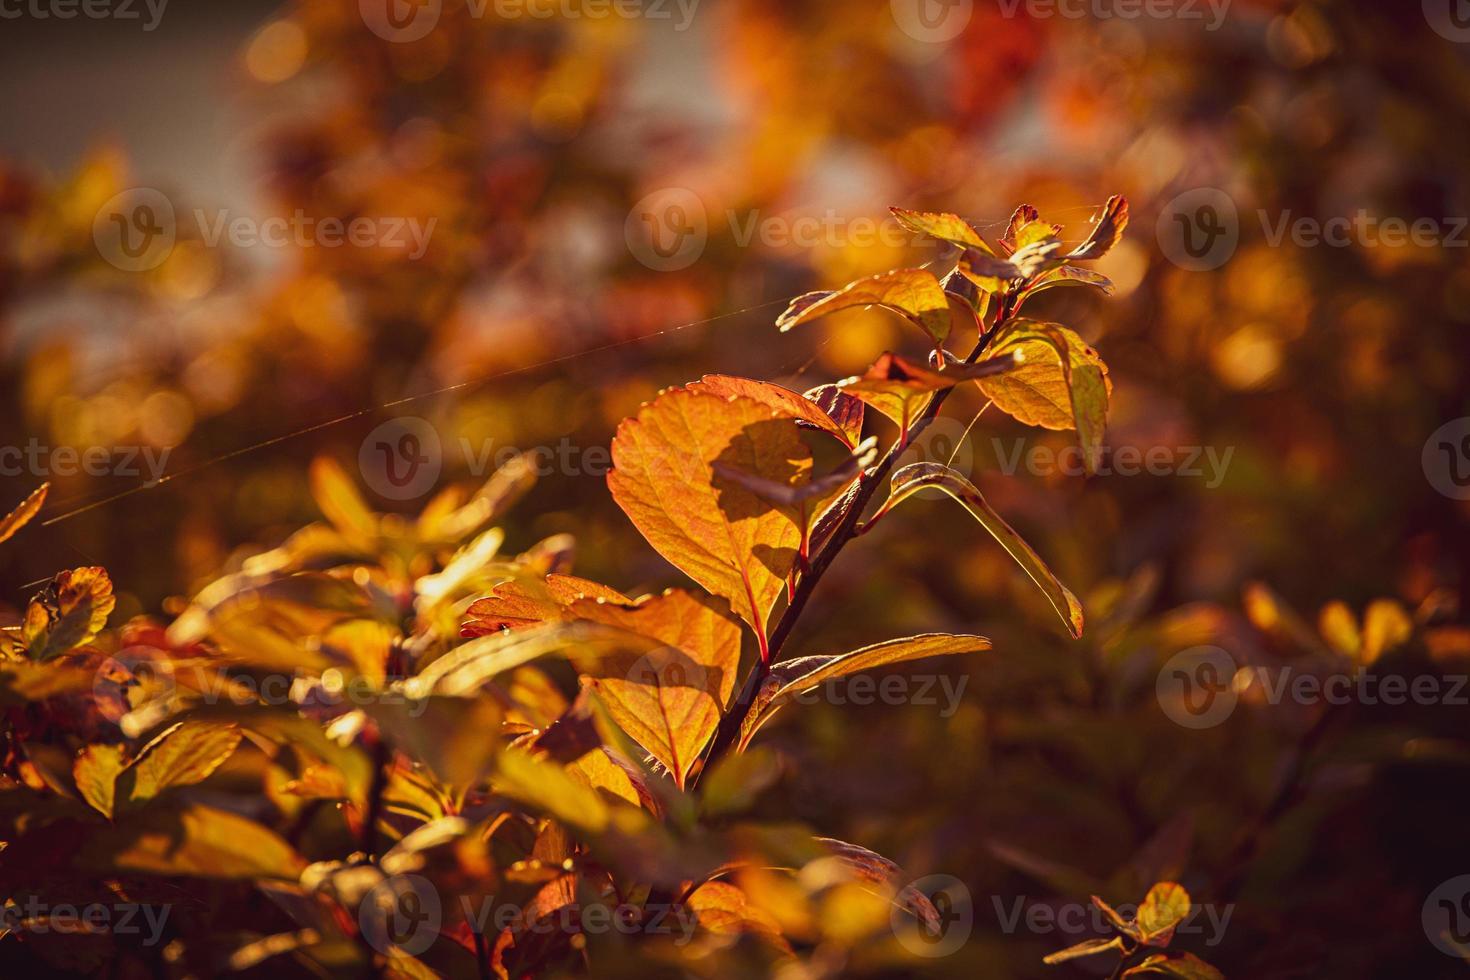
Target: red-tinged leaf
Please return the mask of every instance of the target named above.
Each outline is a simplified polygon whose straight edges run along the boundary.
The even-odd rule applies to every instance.
[[[896,862],[865,847],[832,838],[817,837],[817,843],[829,850],[857,880],[882,886],[896,893],[896,901],[919,919],[930,934],[937,935],[943,932],[944,921],[931,900],[918,889],[906,884],[909,877]]]
[[[1096,218],[1094,228],[1088,239],[1066,256],[1071,260],[1088,261],[1103,257],[1120,241],[1129,221],[1129,206],[1126,198],[1120,195],[1114,195],[1109,198],[1100,214]]]
[[[712,468],[717,475],[741,486],[765,500],[780,505],[802,505],[809,501],[830,497],[844,488],[875,461],[877,456],[876,439],[871,437],[866,440],[841,464],[832,471],[797,487],[743,472],[735,467],[717,461]]]
[[[937,277],[925,269],[900,269],[855,281],[828,295],[814,299],[812,293],[798,298],[775,322],[782,332],[831,313],[850,308],[877,305],[897,312],[923,329],[937,345],[942,344],[950,330],[949,302]]]
[[[1033,206],[1029,204],[1022,204],[1016,208],[1009,221],[1007,229],[1000,241],[1003,252],[1008,255],[1014,252],[1017,247],[1017,239],[1022,228],[1040,219],[1039,211]]]
[[[36,516],[44,504],[49,488],[49,483],[44,483],[33,492],[13,511],[0,520],[0,544],[12,537]]]
[[[992,377],[1015,369],[1021,364],[1014,352],[973,365],[949,363],[941,371],[930,368],[887,351],[860,377],[846,379],[838,384],[842,392],[867,403],[893,421],[906,433],[909,425],[922,414],[935,391],[955,386],[966,381]]]
[[[991,649],[989,640],[978,636],[935,633],[887,641],[839,655],[818,655],[784,661],[774,666],[742,722],[739,745],[743,751],[761,726],[795,695],[808,691],[826,681],[883,666],[935,656],[960,654]]]
[[[523,627],[563,618],[567,606],[581,597],[600,598],[618,602],[630,601],[625,595],[611,588],[589,580],[569,575],[551,574],[541,582],[530,580],[514,580],[495,587],[491,595],[474,602],[467,611],[468,618],[461,628],[461,636],[471,638]]]
[[[989,246],[973,227],[953,213],[918,211],[890,206],[890,211],[902,225],[912,231],[955,245],[990,250]]]
[[[980,381],[983,392],[1003,411],[1022,422],[1055,430],[1076,429],[1083,463],[1089,473],[1095,472],[1105,431],[1111,384],[1106,367],[1097,353],[1074,332],[1057,324],[1020,319],[1008,323],[991,348],[998,354],[1020,352],[1024,360],[1015,370]]]
[[[748,934],[788,955],[793,953],[775,918],[749,900],[741,889],[725,882],[711,881],[703,884],[687,898],[687,904],[697,917],[699,928],[714,935],[733,936]]]
[[[729,600],[735,612],[753,628],[765,652],[767,620],[795,563],[802,535],[800,511],[795,507],[771,504],[737,484],[717,476],[712,467],[717,460],[752,475],[796,487],[809,479],[813,460],[794,420],[778,415],[768,404],[745,396],[723,397],[697,385],[667,391],[620,425],[612,446],[614,469],[607,479],[615,500],[647,540],[665,558],[711,592]]]
[[[949,467],[935,463],[916,463],[904,467],[893,474],[891,496],[883,507],[885,511],[922,489],[933,487],[942,491],[961,503],[1006,550],[1043,592],[1074,638],[1082,636],[1083,614],[1080,602],[1055,576],[1040,557],[990,506],[972,483]]]
[[[724,375],[704,375],[696,386],[725,397],[746,397],[767,405],[777,414],[829,433],[845,443],[852,444],[845,428],[822,407],[806,396],[772,383]]]
[[[672,590],[628,606],[583,599],[572,604],[572,615],[657,640],[660,645],[648,651],[628,651],[597,660],[584,674],[616,723],[668,770],[681,788],[719,722],[723,708],[732,693],[739,662],[741,635],[738,623],[718,601],[681,590]]]
[[[836,384],[826,384],[807,391],[804,396],[822,409],[842,430],[845,440],[849,446],[856,446],[862,439],[865,406],[862,401],[846,394]]]
[[[37,661],[48,660],[90,642],[104,626],[115,605],[111,582],[105,570],[99,567],[84,567],[60,573],[29,603],[22,629],[22,636],[28,658]]]
[[[1137,965],[1125,971],[1122,977],[1171,977],[1177,980],[1224,980],[1224,975],[1214,967],[1190,953],[1180,952],[1152,954]]]
[[[1085,940],[1075,945],[1042,958],[1045,965],[1054,965],[1076,959],[1100,954],[1111,950],[1123,948],[1123,940],[1119,937],[1115,936],[1111,938],[1095,938]]]
[[[1046,272],[1032,281],[1023,292],[1023,296],[1027,297],[1052,288],[1073,284],[1094,286],[1102,290],[1105,295],[1113,295],[1114,285],[1108,277],[1096,272],[1076,266],[1064,265]]]

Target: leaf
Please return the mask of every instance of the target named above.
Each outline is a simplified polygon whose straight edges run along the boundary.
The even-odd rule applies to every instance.
[[[662,645],[647,651],[628,651],[599,660],[588,674],[592,685],[618,726],[667,768],[680,788],[718,725],[723,708],[732,693],[739,662],[741,635],[738,623],[715,600],[677,589],[626,606],[589,599],[576,600],[571,614],[657,640]]]
[[[90,642],[104,626],[115,605],[112,584],[105,570],[99,567],[84,567],[60,573],[29,604],[22,629],[27,656],[36,661],[48,660]]]
[[[1142,943],[1158,946],[1167,946],[1173,937],[1175,929],[1189,914],[1191,907],[1190,897],[1184,887],[1172,882],[1159,882],[1152,886],[1138,910],[1135,921]]]
[[[82,845],[81,863],[100,868],[167,876],[241,880],[264,879],[296,881],[306,863],[284,840],[262,825],[234,813],[199,803],[176,808],[160,807],[137,811],[129,820],[90,836]]]
[[[1022,229],[1031,223],[1039,221],[1039,211],[1033,206],[1029,204],[1022,204],[1016,208],[1008,222],[1007,230],[999,241],[1003,251],[1008,255],[1016,251],[1018,237]]]
[[[116,779],[123,770],[125,755],[123,747],[119,745],[97,743],[86,746],[78,756],[73,766],[73,779],[84,800],[105,817],[111,819],[113,815]]]
[[[775,918],[752,902],[740,888],[724,882],[712,881],[705,883],[689,896],[686,904],[695,914],[700,928],[712,934],[727,936],[749,934],[790,955],[791,950]]]
[[[43,484],[33,492],[14,510],[0,520],[0,544],[12,537],[36,516],[44,504],[49,488],[49,482]]]
[[[656,551],[712,593],[728,599],[736,613],[754,629],[765,655],[767,620],[794,565],[801,538],[799,509],[791,506],[771,504],[733,482],[716,476],[711,465],[718,460],[749,474],[793,486],[809,479],[812,459],[793,419],[779,416],[769,405],[746,396],[724,397],[698,385],[668,390],[620,425],[611,447],[614,467],[607,480],[616,502]]]
[[[715,474],[744,488],[764,500],[781,505],[802,505],[814,499],[831,497],[854,480],[877,459],[877,439],[869,436],[851,455],[832,471],[798,486],[781,483],[743,472],[735,467],[716,461],[712,467]],[[810,513],[812,508],[802,507],[803,513]]]
[[[724,375],[704,375],[698,383],[699,387],[712,393],[726,397],[744,396],[767,405],[779,415],[790,418],[827,432],[849,445],[854,444],[847,431],[825,409],[806,396],[772,383]]]
[[[841,429],[849,446],[855,446],[861,441],[865,409],[864,402],[844,393],[836,384],[825,384],[807,391],[804,396],[824,411]]]
[[[882,885],[895,891],[898,904],[913,913],[932,934],[941,934],[946,924],[930,898],[918,889],[904,883],[909,878],[897,863],[865,847],[832,838],[816,837],[816,841],[834,855],[848,871],[861,881]]]
[[[1077,429],[1084,465],[1089,473],[1095,472],[1106,423],[1111,384],[1101,357],[1074,332],[1059,325],[1021,319],[1010,322],[992,346],[996,354],[1020,351],[1023,361],[1015,370],[980,380],[982,391],[1003,411],[1022,422],[1055,430]]]
[[[1384,652],[1389,652],[1407,642],[1411,638],[1413,631],[1413,622],[1399,603],[1390,599],[1377,599],[1369,604],[1364,614],[1362,660],[1366,664],[1373,664]]]
[[[886,641],[840,655],[818,655],[784,661],[772,667],[765,683],[742,722],[739,748],[744,749],[761,725],[794,695],[807,691],[828,680],[883,666],[935,656],[990,650],[990,641],[980,636],[933,633]]]
[[[898,313],[917,325],[928,334],[937,346],[942,344],[948,335],[950,327],[949,301],[937,277],[925,269],[899,269],[855,281],[834,292],[818,297],[811,293],[797,298],[777,320],[776,324],[783,332],[831,313],[855,307],[878,305]]]
[[[459,790],[466,790],[480,784],[489,773],[494,758],[502,743],[501,730],[505,709],[487,696],[475,698],[442,696],[433,696],[421,699],[378,699],[363,708],[377,723],[383,737],[413,760],[427,766],[442,782]]]
[[[1095,286],[1103,291],[1104,295],[1112,295],[1115,290],[1113,282],[1106,276],[1080,267],[1064,265],[1041,274],[1027,286],[1022,295],[1027,297],[1054,287],[1074,284]]]
[[[1114,949],[1122,949],[1123,942],[1120,937],[1115,936],[1111,938],[1096,938],[1088,939],[1058,952],[1050,954],[1043,958],[1043,963],[1047,965],[1054,965],[1076,959],[1099,954]]]
[[[314,459],[310,468],[311,492],[321,511],[331,524],[354,541],[373,540],[378,534],[379,520],[341,466],[332,458],[321,456]]]
[[[615,651],[634,651],[640,655],[657,646],[656,641],[597,623],[564,620],[548,622],[511,631],[484,635],[463,644],[427,666],[403,684],[403,689],[412,700],[432,695],[465,697],[476,693],[495,676],[552,653],[563,653],[586,664]]]
[[[903,226],[915,232],[955,245],[989,250],[991,248],[970,225],[957,215],[945,212],[931,212],[910,210],[891,206],[890,211]]]
[[[1112,195],[1107,201],[1088,239],[1070,253],[1067,258],[1071,260],[1086,261],[1093,260],[1103,257],[1120,241],[1129,221],[1129,206],[1126,198],[1120,195]]]
[[[896,423],[904,434],[925,409],[934,391],[952,387],[966,381],[992,377],[1015,369],[1021,363],[1017,354],[1011,353],[972,365],[957,363],[946,364],[942,370],[936,370],[889,352],[884,352],[862,376],[844,380],[837,385],[841,391],[867,403]]]
[[[993,510],[973,484],[949,467],[935,463],[915,463],[902,468],[893,474],[890,498],[883,506],[882,513],[919,490],[932,487],[942,490],[964,506],[1007,551],[1038,586],[1061,618],[1074,638],[1080,637],[1083,629],[1083,612],[1080,602],[1055,576],[1036,552]]]
[[[487,523],[502,515],[533,487],[537,479],[537,468],[534,461],[525,453],[514,457],[498,468],[467,503],[446,515],[424,515],[420,529],[424,536],[446,541],[457,542],[476,532]]]
[[[782,772],[781,760],[773,750],[765,746],[758,746],[750,751],[723,755],[699,781],[701,811],[708,817],[728,816],[745,812],[753,806],[760,795],[778,780]]]
[[[622,593],[593,581],[568,575],[551,574],[542,581],[515,580],[496,586],[491,595],[474,602],[467,611],[468,619],[461,628],[461,636],[474,637],[562,618],[566,607],[582,596],[625,602],[629,600]]]
[[[196,784],[206,779],[233,754],[243,735],[236,726],[191,720],[174,725],[148,743],[122,775],[120,785],[130,802],[138,803],[153,799],[169,787]]]
[[[1190,953],[1171,952],[1151,955],[1137,965],[1125,971],[1122,977],[1153,976],[1175,977],[1181,980],[1224,980],[1223,974],[1212,966]]]
[[[599,834],[607,829],[611,820],[610,806],[595,790],[578,782],[561,765],[538,759],[520,750],[508,749],[497,758],[492,784],[497,793],[531,806],[570,826],[592,834]]]

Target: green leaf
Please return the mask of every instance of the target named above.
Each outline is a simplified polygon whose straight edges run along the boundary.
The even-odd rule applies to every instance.
[[[936,656],[990,650],[990,641],[980,636],[933,633],[887,641],[844,654],[810,656],[781,662],[773,667],[742,723],[739,745],[742,751],[760,727],[793,696],[809,690],[826,681],[882,666]]]
[[[925,462],[908,465],[893,473],[891,493],[881,512],[886,511],[920,490],[932,487],[941,490],[960,503],[999,542],[1043,592],[1074,638],[1082,636],[1084,618],[1080,602],[1056,577],[1036,552],[993,510],[973,484],[957,472],[941,464]]]
[[[855,281],[834,292],[822,294],[809,293],[797,298],[775,322],[782,332],[831,313],[855,307],[878,305],[898,313],[924,330],[938,347],[948,336],[951,323],[949,301],[938,279],[933,273],[923,269],[899,269]]]

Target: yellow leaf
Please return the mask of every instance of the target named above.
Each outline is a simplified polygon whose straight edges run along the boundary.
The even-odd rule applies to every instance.
[[[240,742],[242,734],[235,726],[199,721],[186,721],[173,726],[147,744],[123,774],[122,781],[130,802],[143,802],[153,798],[169,787],[196,784],[206,779],[229,758]]]
[[[73,764],[73,779],[84,800],[101,814],[111,819],[114,806],[116,778],[123,771],[125,755],[122,745],[100,744],[86,745]]]
[[[973,247],[988,251],[990,247],[970,225],[957,215],[945,212],[929,212],[890,207],[890,211],[901,224],[911,230],[945,242],[965,247]]]
[[[1069,260],[1087,261],[1103,257],[1120,241],[1129,221],[1129,206],[1126,198],[1120,195],[1113,195],[1108,199],[1101,214],[1095,219],[1096,223],[1094,229],[1085,242],[1067,255]]]
[[[922,414],[935,391],[952,387],[969,380],[991,377],[1018,369],[1022,359],[1013,352],[973,365],[948,363],[943,370],[936,370],[889,352],[884,352],[862,376],[843,380],[838,386],[841,392],[867,403],[897,424],[901,432],[906,433],[910,424]]]
[[[996,354],[1020,351],[1024,361],[1014,370],[980,380],[982,391],[1003,411],[1024,423],[1055,430],[1076,429],[1086,471],[1094,473],[1104,433],[1111,387],[1107,369],[1098,354],[1074,332],[1062,326],[1023,319],[1010,322],[991,347]]]
[[[1191,909],[1191,900],[1186,890],[1175,882],[1160,882],[1152,886],[1137,911],[1135,923],[1143,942],[1151,945],[1166,946],[1171,941],[1176,926],[1187,917]]]
[[[310,469],[311,492],[323,514],[340,531],[355,541],[371,540],[378,534],[379,520],[341,466],[331,458],[323,456],[313,460]]]
[[[618,652],[596,661],[589,679],[615,721],[637,742],[667,768],[680,788],[714,731],[732,691],[739,662],[741,633],[737,622],[716,601],[677,589],[628,606],[584,598],[571,606],[571,614],[657,640],[662,645],[650,650]]]
[[[725,397],[744,396],[770,406],[778,415],[807,423],[831,434],[848,445],[854,444],[847,431],[826,411],[808,397],[772,383],[724,375],[705,375],[698,384],[704,389]]]
[[[44,504],[49,488],[49,483],[43,483],[40,487],[28,496],[16,509],[0,520],[0,544],[9,539],[34,518]]]
[[[28,606],[22,632],[28,657],[33,660],[48,660],[91,641],[104,626],[115,605],[112,584],[105,570],[99,567],[85,567],[59,573]]]
[[[1362,636],[1353,613],[1346,604],[1340,600],[1335,600],[1324,605],[1319,616],[1319,630],[1329,646],[1342,656],[1349,659],[1357,659],[1363,643]]]
[[[618,591],[590,580],[568,575],[550,574],[542,581],[518,579],[495,586],[491,595],[474,602],[467,611],[468,618],[461,630],[463,636],[475,637],[564,618],[566,609],[573,601],[584,596],[625,602],[629,599]]]
[[[646,539],[665,558],[711,592],[729,600],[736,613],[754,629],[765,653],[767,620],[794,565],[801,538],[799,507],[772,504],[733,482],[716,476],[711,465],[718,461],[755,476],[797,487],[808,480],[813,462],[794,420],[779,415],[767,404],[746,396],[722,397],[697,384],[667,391],[620,425],[612,444],[614,467],[607,480],[615,500]]]
[[[1413,632],[1413,624],[1407,613],[1399,603],[1389,599],[1379,599],[1370,603],[1364,615],[1362,659],[1365,664],[1370,664],[1377,660],[1383,653],[1391,651],[1409,640]]]
[[[264,826],[232,812],[200,804],[192,804],[175,810],[165,807],[143,809],[125,823],[90,836],[82,846],[82,865],[165,876],[247,880],[278,880],[297,881],[306,863],[285,841]]]
[[[878,305],[898,313],[924,330],[937,346],[942,344],[949,333],[951,322],[949,300],[937,277],[926,269],[899,269],[855,281],[834,292],[799,296],[775,322],[782,332],[831,313],[855,307]]]
[[[1043,592],[1074,638],[1080,637],[1083,629],[1083,612],[1080,602],[1055,576],[1040,557],[991,507],[972,483],[948,467],[937,463],[915,463],[904,467],[893,474],[891,496],[883,507],[885,511],[920,490],[931,487],[941,490],[963,505],[1007,551]]]
[[[729,936],[749,934],[786,953],[792,952],[776,919],[763,909],[750,901],[740,888],[724,882],[712,881],[702,885],[687,899],[687,904],[697,917],[699,928],[714,935]]]

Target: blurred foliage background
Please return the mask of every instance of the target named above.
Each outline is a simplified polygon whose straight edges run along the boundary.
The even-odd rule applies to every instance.
[[[939,668],[969,678],[960,707],[811,705],[774,729],[787,769],[761,811],[874,847],[912,872],[956,875],[974,894],[976,932],[964,951],[925,965],[936,975],[1037,976],[1059,936],[1004,934],[993,903],[1075,901],[1100,888],[1136,897],[1157,876],[1177,875],[1201,904],[1237,906],[1220,946],[1187,945],[1232,976],[1431,976],[1462,968],[1425,940],[1419,906],[1440,881],[1470,870],[1462,824],[1470,759],[1465,707],[1244,703],[1222,726],[1192,731],[1170,722],[1154,693],[1159,667],[1183,648],[1214,643],[1242,663],[1311,665],[1367,659],[1339,615],[1391,598],[1424,627],[1373,668],[1420,675],[1463,671],[1470,636],[1458,611],[1470,597],[1470,508],[1434,490],[1420,463],[1428,434],[1470,411],[1470,268],[1465,247],[1306,246],[1268,234],[1279,217],[1374,214],[1449,223],[1470,211],[1470,49],[1432,31],[1419,4],[1234,0],[1222,20],[1038,17],[977,0],[961,33],[942,43],[908,36],[885,1],[703,0],[683,31],[676,6],[666,18],[484,16],[445,0],[438,27],[417,41],[391,44],[367,29],[355,1],[305,0],[257,15],[236,37],[200,10],[167,12],[157,30],[78,24],[93,48],[35,47],[15,32],[6,90],[24,104],[0,176],[0,445],[168,447],[170,480],[40,528],[0,556],[1,603],[12,612],[57,568],[104,564],[119,586],[119,616],[164,609],[227,567],[243,546],[269,546],[314,517],[305,463],[320,452],[351,462],[374,426],[405,413],[431,420],[445,445],[443,482],[481,478],[459,445],[606,447],[616,423],[662,387],[718,371],[802,388],[859,372],[884,350],[914,346],[897,319],[878,310],[847,313],[783,336],[770,325],[791,295],[935,257],[933,247],[861,233],[892,205],[958,212],[992,235],[1021,201],[1078,232],[1110,192],[1130,197],[1129,238],[1102,263],[1118,295],[1058,289],[1030,311],[1074,325],[1112,367],[1111,445],[1231,451],[1224,478],[1006,473],[997,448],[1068,445],[987,412],[959,445],[979,393],[954,398],[945,442],[991,499],[1084,599],[1090,628],[1081,642],[1065,640],[998,548],[940,501],[889,519],[833,567],[790,649],[815,654],[927,629],[982,632],[996,650]],[[632,593],[678,582],[610,502],[600,470],[550,473],[509,525],[512,549],[565,530],[578,538],[578,573]],[[183,87],[122,120],[34,89],[39,51],[58,74],[90,50],[176,50],[207,34],[232,52],[202,69],[215,88]],[[187,215],[240,214],[434,219],[428,249],[211,246]],[[98,253],[93,221],[117,193],[156,187],[180,215],[177,244],[156,269],[125,272]],[[1239,207],[1239,248],[1217,269],[1193,272],[1171,261],[1156,231],[1176,196],[1199,186],[1222,189]],[[701,201],[707,244],[683,269],[650,268],[638,209],[675,187]],[[53,475],[48,518],[138,487],[140,478]],[[182,175],[200,160],[241,178],[227,201],[199,199]],[[805,216],[825,229],[801,244],[760,232]],[[30,472],[0,477],[0,501],[18,502],[40,480]],[[227,140],[195,125],[201,103],[229,123]],[[27,126],[48,142],[86,151],[30,154]]]

